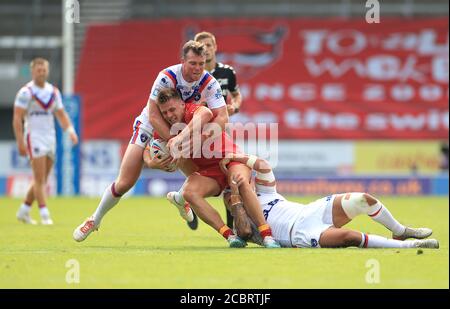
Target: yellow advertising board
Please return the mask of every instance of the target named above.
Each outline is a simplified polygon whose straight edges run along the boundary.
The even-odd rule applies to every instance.
[[[441,146],[442,142],[438,141],[406,141],[383,140],[379,141],[359,141],[355,142],[355,161],[354,170],[355,174],[400,174],[404,175],[409,174],[434,174],[438,173],[441,160]]]

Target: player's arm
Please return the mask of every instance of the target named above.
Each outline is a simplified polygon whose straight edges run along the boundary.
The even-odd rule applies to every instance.
[[[66,112],[63,108],[62,108],[55,110],[55,116],[57,119],[60,125],[63,130],[68,132],[71,140],[74,145],[78,144],[78,136],[73,126],[69,117]]]
[[[212,122],[212,123],[216,123],[221,129],[223,131],[225,130],[225,126],[229,121],[229,117],[226,105],[223,106],[218,108],[216,108],[211,110],[214,119]]]
[[[157,105],[157,97],[161,89],[166,88],[175,88],[175,84],[165,75],[164,70],[159,73],[152,86],[147,104],[148,110],[148,118],[150,123],[154,129],[158,133],[161,138],[167,141],[172,137],[170,134],[170,127],[168,123],[164,119]]]
[[[225,129],[225,125],[229,122],[229,117],[225,101],[222,95],[222,91],[218,82],[213,78],[208,85],[205,96],[207,107],[212,111],[213,115],[213,119],[212,123],[218,124],[222,131],[226,130]]]
[[[152,126],[158,133],[162,139],[166,140],[170,140],[171,137],[170,132],[170,128],[168,124],[163,118],[155,100],[150,98],[148,101],[148,107],[149,113],[148,117],[150,122]]]
[[[23,125],[23,121],[25,117],[26,113],[26,109],[16,106],[14,108],[13,116],[13,120],[12,124],[15,137],[19,153],[21,156],[25,156],[27,153],[27,149],[24,138]]]
[[[191,135],[192,137],[194,131],[197,132],[202,132],[203,127],[212,120],[213,116],[213,112],[209,108],[202,106],[198,106],[194,112],[192,120],[188,124],[177,136],[169,140],[167,147],[170,149],[176,145],[180,145],[184,141],[191,140]]]
[[[165,171],[171,172],[174,171],[170,169],[169,166],[172,160],[172,156],[168,156],[165,158],[160,158],[156,155],[153,160],[151,159],[150,154],[150,149],[148,144],[143,153],[143,157],[144,165],[149,168],[154,169],[159,169]]]
[[[20,155],[25,156],[27,153],[27,149],[26,144],[24,138],[24,131],[23,122],[26,116],[28,106],[31,101],[32,97],[30,90],[25,87],[20,89],[15,98],[14,104],[13,119],[13,129],[18,149]]]
[[[247,165],[251,169],[256,171],[255,184],[270,187],[276,187],[276,180],[269,162],[263,159],[261,159],[253,155],[241,154],[232,154],[226,158],[225,158],[220,161],[220,166],[223,172],[226,174],[228,173],[226,165],[232,161],[241,163]],[[244,179],[240,174],[236,175],[234,180],[238,186],[243,183]]]

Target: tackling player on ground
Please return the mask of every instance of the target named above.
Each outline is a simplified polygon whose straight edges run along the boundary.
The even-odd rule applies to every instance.
[[[225,173],[227,172],[226,165],[233,161],[243,163],[256,171],[255,184],[259,201],[265,217],[272,229],[274,238],[284,247],[320,247],[327,248],[344,247],[379,248],[439,248],[439,242],[434,239],[424,239],[432,235],[432,230],[428,228],[413,228],[402,225],[395,219],[383,203],[369,194],[355,192],[340,194],[334,194],[306,205],[289,201],[276,191],[276,181],[269,163],[254,156],[245,155],[222,160],[221,165]],[[393,235],[393,239],[342,228],[358,215],[367,215],[373,220],[381,224],[391,231]],[[259,244],[258,235],[250,228],[252,224],[246,215],[243,208],[231,212],[239,217],[236,221],[237,234],[245,239],[252,239]],[[238,187],[247,180],[236,174],[231,186]],[[233,196],[227,198],[238,200],[236,187]],[[413,240],[406,240],[409,238],[416,238]],[[234,204],[240,207],[238,202]]]

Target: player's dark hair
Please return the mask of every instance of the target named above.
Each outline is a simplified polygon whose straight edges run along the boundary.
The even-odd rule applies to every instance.
[[[182,50],[182,55],[183,59],[185,59],[188,52],[191,51],[196,55],[199,56],[206,56],[206,52],[204,44],[202,43],[191,40],[187,42],[186,42],[183,47]]]
[[[209,32],[203,31],[204,32],[200,32],[195,35],[194,40],[198,42],[204,39],[206,39],[208,38],[212,40],[214,44],[216,44],[216,40],[214,35],[213,34]]]
[[[176,89],[172,88],[164,88],[162,89],[161,89],[157,96],[157,103],[161,105],[162,104],[164,104],[172,99],[181,99],[180,95],[179,94]]]

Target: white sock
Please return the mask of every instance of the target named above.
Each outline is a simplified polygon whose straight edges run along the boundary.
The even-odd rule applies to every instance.
[[[185,203],[185,199],[183,197],[183,190],[184,186],[182,186],[179,190],[179,191],[174,194],[174,198],[177,203],[181,205],[184,205]]]
[[[41,218],[49,218],[50,216],[50,214],[48,208],[45,206],[41,207],[39,207],[39,210]]]
[[[383,225],[388,229],[393,232],[394,235],[398,236],[404,233],[404,232],[406,228],[396,220],[385,206],[379,201],[378,200],[377,204],[372,206],[372,208],[376,210],[371,213],[372,214],[368,214],[373,220]]]
[[[111,209],[120,201],[121,197],[121,196],[117,195],[117,193],[113,194],[113,190],[115,193],[114,184],[115,186],[114,182],[111,186],[108,186],[105,190],[101,200],[93,216],[94,220],[96,226],[99,226],[102,219],[107,212]]]
[[[31,205],[25,204],[27,203],[22,203],[20,207],[19,208],[19,212],[25,214],[29,214],[29,213],[31,209]]]
[[[413,241],[402,241],[398,240],[390,239],[376,235],[370,235],[362,233],[362,239],[361,243],[358,247],[371,248],[411,248],[415,247]]]

